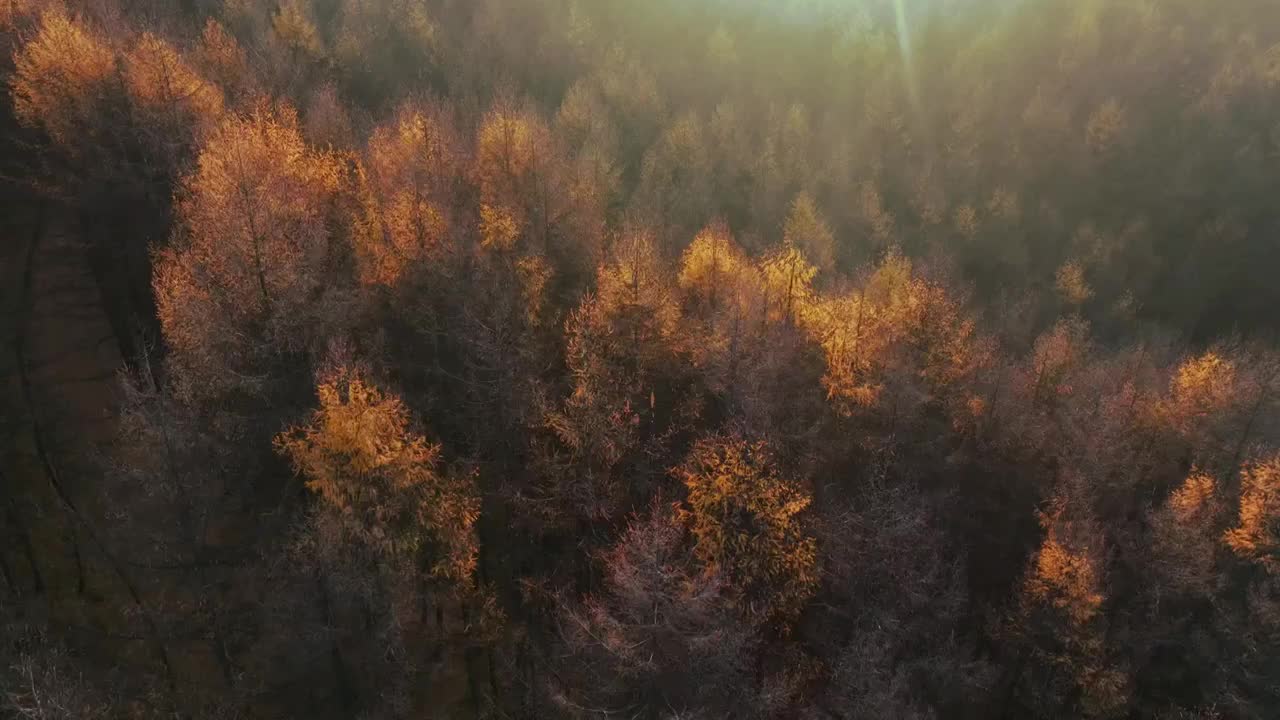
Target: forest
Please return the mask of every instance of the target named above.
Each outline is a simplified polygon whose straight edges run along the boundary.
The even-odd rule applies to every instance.
[[[1280,714],[1280,3],[1259,0],[0,0],[0,717],[31,720],[445,720],[787,720],[1093,718],[1156,720],[1264,720]]]

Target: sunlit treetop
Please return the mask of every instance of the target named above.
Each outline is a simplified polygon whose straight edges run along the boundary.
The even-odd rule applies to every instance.
[[[322,342],[329,328],[340,325],[347,319],[343,289],[335,276],[333,205],[346,176],[344,165],[336,155],[307,147],[292,108],[260,106],[247,113],[227,116],[208,137],[193,172],[184,182],[177,207],[174,240],[157,254],[154,283],[159,317],[172,353],[170,361],[188,389],[202,393],[237,387],[246,389],[266,381],[263,371],[273,353],[305,351]]]
[[[1209,409],[1231,400],[1236,377],[1235,363],[1212,350],[1199,356],[1188,359],[1180,365],[1170,383],[1170,388],[1174,401],[1179,404]]]
[[[1224,534],[1224,541],[1237,556],[1256,564],[1272,575],[1280,575],[1280,454],[1251,462],[1241,470],[1241,492],[1238,511],[1238,524]]]
[[[771,322],[794,322],[797,317],[803,317],[809,309],[814,298],[812,282],[817,273],[817,268],[811,264],[799,248],[785,243],[762,258],[760,267],[763,279],[768,316]]]
[[[756,620],[791,621],[816,590],[818,579],[816,544],[806,531],[803,514],[812,498],[797,482],[781,476],[769,446],[731,437],[713,437],[699,441],[675,473],[688,489],[688,510],[683,512],[695,539],[695,552],[710,567],[723,575],[741,595],[740,604],[748,616]]]
[[[124,58],[124,75],[129,94],[137,110],[157,115],[179,115],[181,127],[171,129],[175,134],[191,128],[209,128],[220,118],[223,108],[223,96],[219,89],[196,73],[172,45],[149,32],[142,34]]]
[[[104,39],[89,27],[55,7],[42,13],[37,34],[15,54],[15,72],[12,82],[14,109],[17,118],[25,125],[42,128],[55,142],[64,147],[73,147],[84,138],[82,133],[99,125],[102,98],[108,95],[107,86],[113,81],[116,68],[114,52]]]
[[[255,81],[248,62],[247,53],[221,23],[211,18],[206,23],[201,35],[200,42],[193,54],[193,59],[209,77],[220,83],[230,94],[246,93]]]
[[[831,270],[835,263],[836,245],[834,235],[813,199],[808,193],[801,193],[793,200],[784,228],[784,242],[802,250],[819,269]]]
[[[1062,484],[1047,510],[1040,514],[1040,523],[1045,532],[1044,540],[1032,559],[1024,581],[1024,602],[1053,608],[1066,620],[1072,632],[1082,631],[1098,616],[1106,599],[1103,591],[1105,579],[1104,557],[1100,550],[1100,528],[1089,513],[1082,477],[1070,475]]]
[[[392,285],[409,264],[433,257],[448,249],[450,242],[451,216],[462,169],[459,141],[443,115],[405,106],[393,121],[374,130],[360,174],[365,207],[354,237],[364,280]]]
[[[400,398],[369,383],[360,372],[342,368],[323,377],[317,387],[319,406],[308,423],[277,436],[276,448],[288,458],[326,509],[334,513],[350,538],[388,560],[411,561],[421,553],[431,552],[432,574],[465,586],[470,585],[476,565],[477,547],[474,525],[479,515],[479,500],[472,475],[451,473],[442,467],[439,448],[413,429],[409,413]]]
[[[722,224],[713,224],[699,232],[684,253],[677,281],[682,291],[701,305],[711,309],[731,298],[733,293],[745,289],[740,286],[744,283],[759,286],[756,270],[734,240],[726,226]]]

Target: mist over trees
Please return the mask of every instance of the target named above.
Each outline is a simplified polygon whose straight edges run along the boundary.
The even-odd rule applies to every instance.
[[[1280,5],[1192,0],[0,0],[1,331],[8,349],[0,363],[0,718],[641,718],[654,720],[880,718],[1271,718],[1280,706],[1280,228]]]

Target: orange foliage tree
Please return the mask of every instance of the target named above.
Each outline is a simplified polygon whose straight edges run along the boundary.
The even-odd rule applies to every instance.
[[[558,479],[557,495],[576,498],[570,503],[589,518],[607,516],[618,509],[628,491],[642,493],[652,480],[653,467],[636,474],[624,476],[620,471],[664,443],[685,408],[681,389],[685,374],[677,296],[653,243],[646,235],[627,238],[614,247],[614,260],[599,267],[596,294],[587,296],[566,322],[566,361],[571,377],[571,392],[562,407],[547,413],[546,424],[570,457],[583,461],[583,468],[562,467],[551,474]]]
[[[123,76],[134,119],[146,135],[145,144],[154,149],[158,161],[165,164],[159,169],[171,172],[177,169],[182,156],[193,145],[193,140],[209,130],[217,123],[223,113],[223,95],[220,89],[197,73],[170,43],[149,32],[144,32],[123,56]]]
[[[321,502],[321,508],[335,530],[334,542],[356,544],[389,564],[424,562],[435,577],[467,589],[472,584],[478,549],[475,525],[481,508],[474,474],[449,471],[441,467],[441,448],[414,430],[409,411],[398,397],[370,384],[359,371],[340,369],[322,376],[316,389],[320,405],[307,422],[276,436],[276,449],[288,458]]]
[[[558,259],[561,266],[589,268],[597,256],[596,248],[603,224],[601,199],[596,197],[597,190],[590,182],[589,165],[579,167],[567,159],[564,150],[546,122],[531,105],[520,105],[510,98],[499,98],[485,115],[477,132],[474,173],[480,196],[480,233],[483,246],[505,251],[517,247],[523,252],[549,255]]]
[[[822,348],[827,360],[827,371],[823,381],[830,399],[843,414],[878,406],[887,390],[898,413],[929,402],[966,396],[966,388],[982,357],[974,323],[942,286],[913,273],[910,261],[895,252],[889,253],[863,287],[851,293],[823,298],[810,304],[802,318],[805,330]]]
[[[348,297],[340,271],[343,253],[332,216],[345,171],[337,157],[305,146],[293,110],[260,107],[247,114],[229,117],[212,133],[199,156],[197,170],[185,180],[177,211],[177,228],[170,246],[156,254],[154,285],[161,325],[172,353],[169,359],[184,392],[200,394],[231,390],[261,392],[273,376],[272,366],[282,355],[319,347],[333,328],[344,324]]]
[[[35,35],[14,54],[15,70],[11,82],[15,115],[23,124],[42,129],[56,144],[73,152],[86,152],[97,145],[109,143],[111,124],[115,118],[105,104],[113,97],[116,68],[115,54],[108,41],[84,23],[72,17],[56,5],[43,12]]]
[[[793,200],[784,227],[784,240],[786,244],[799,248],[820,270],[827,271],[833,270],[836,259],[836,245],[834,236],[813,198],[807,193],[802,192]]]
[[[1280,575],[1280,455],[1276,455],[1249,463],[1241,470],[1241,487],[1237,525],[1226,532],[1223,538],[1226,543],[1237,556],[1262,568],[1269,574]]]
[[[708,567],[722,574],[739,597],[740,608],[754,621],[778,620],[784,623],[792,621],[817,589],[818,579],[816,540],[806,532],[803,513],[811,503],[811,497],[797,482],[780,476],[772,453],[767,444],[724,435],[698,441],[682,464],[674,472],[688,490],[687,508],[682,512],[695,539],[694,551]]]
[[[1131,678],[1108,646],[1106,629],[1109,620],[1105,612],[1107,567],[1101,529],[1088,510],[1087,488],[1081,477],[1073,475],[1064,480],[1048,511],[1040,515],[1045,537],[1026,571],[1015,619],[1015,630],[1034,662],[1020,680],[1030,682],[1028,702],[1052,712],[1076,712],[1088,717],[1117,717],[1125,711],[1131,690]]]
[[[452,217],[456,203],[463,160],[458,139],[445,114],[438,110],[405,105],[391,123],[376,129],[369,141],[366,156],[358,171],[361,207],[356,215],[353,239],[362,278],[366,283],[394,284],[408,266],[441,256],[451,245]]]

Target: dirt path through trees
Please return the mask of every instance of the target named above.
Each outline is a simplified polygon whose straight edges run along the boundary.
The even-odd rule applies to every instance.
[[[108,519],[100,471],[91,463],[95,449],[111,443],[121,356],[78,233],[38,203],[9,212],[3,221],[3,304],[5,351],[0,370],[3,374],[3,431],[10,441],[0,463],[5,490],[3,567],[17,618],[38,607],[47,622],[70,629],[88,651],[103,653],[122,665],[134,656],[167,668],[170,660],[147,609],[147,590],[139,587],[122,560],[104,543],[101,520]]]

